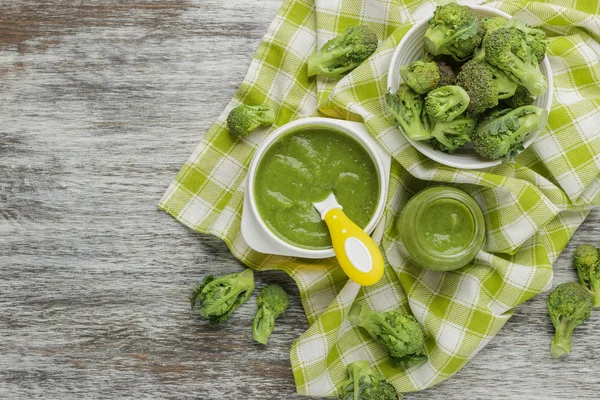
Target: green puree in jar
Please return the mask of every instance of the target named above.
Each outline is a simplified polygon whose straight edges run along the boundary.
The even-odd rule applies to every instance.
[[[436,252],[448,255],[460,253],[472,242],[475,228],[473,218],[471,213],[464,204],[454,199],[443,198],[434,201],[427,205],[425,209],[421,212],[420,221],[417,230],[417,236],[422,245]]]
[[[320,128],[309,128],[286,134],[272,144],[266,151],[257,168],[254,187],[255,202],[259,213],[270,230],[283,240],[299,247],[314,249],[331,247],[330,236],[326,225],[312,204],[321,201],[333,192],[349,218],[359,226],[365,228],[374,213],[379,199],[379,181],[375,164],[367,151],[355,140],[342,132]]]

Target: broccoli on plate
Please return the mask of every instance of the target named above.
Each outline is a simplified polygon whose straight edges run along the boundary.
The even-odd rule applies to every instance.
[[[525,34],[526,41],[529,46],[532,50],[537,60],[540,64],[545,56],[548,43],[547,37],[544,31],[540,29],[536,28],[532,28],[527,26],[517,18],[513,18],[503,27],[508,28],[513,28],[517,29],[521,31]]]
[[[402,395],[399,396],[395,389],[384,377],[377,373],[372,369],[367,361],[355,361],[347,366],[348,378],[342,384],[341,392],[338,397],[339,400],[397,400],[402,399]]]
[[[350,26],[345,32],[329,41],[317,52],[309,56],[307,63],[307,71],[309,77],[317,75],[332,76],[338,76],[343,75],[351,71],[357,67],[376,51],[378,44],[378,39],[376,34],[369,28],[363,25]]]
[[[588,289],[592,296],[593,308],[600,307],[600,258],[598,250],[596,247],[590,244],[581,244],[576,250],[573,257],[573,265],[576,267],[579,279],[581,284]]]
[[[423,110],[423,100],[421,96],[405,84],[401,84],[397,92],[392,94],[388,92],[385,97],[387,107],[406,135],[413,140],[428,140],[431,136],[428,118]]]
[[[455,85],[456,81],[456,76],[451,66],[447,62],[443,61],[435,61],[438,67],[440,75],[440,79],[438,85],[438,87],[446,86],[451,85]]]
[[[275,325],[275,321],[279,316],[285,312],[289,304],[289,298],[286,292],[278,285],[271,284],[261,290],[256,300],[258,309],[253,321],[252,330],[254,340],[263,344],[267,344],[269,337],[273,331]]]
[[[425,110],[431,119],[436,122],[449,122],[463,113],[467,108],[470,100],[467,92],[462,88],[458,86],[446,86],[437,88],[428,93],[425,99]]]
[[[459,117],[450,122],[438,122],[433,126],[431,143],[432,147],[437,150],[452,154],[457,149],[463,146],[470,141],[470,137],[476,126],[476,122],[473,118]]]
[[[525,87],[521,85],[517,85],[515,92],[513,95],[505,99],[501,102],[506,106],[513,109],[528,105],[530,105],[534,100],[534,99],[529,92]]]
[[[404,82],[416,92],[420,94],[424,94],[432,90],[438,86],[441,78],[438,66],[434,61],[426,62],[418,60],[408,65],[402,66],[400,69],[400,74]]]
[[[272,125],[275,121],[275,114],[271,106],[267,104],[255,105],[253,106],[243,104],[231,110],[227,118],[227,123],[229,131],[234,135],[240,137],[248,136],[251,132],[260,127]]]
[[[408,368],[428,359],[425,353],[425,342],[426,336],[417,320],[411,315],[398,312],[376,312],[371,310],[365,306],[355,303],[349,311],[348,319],[354,324],[364,329],[375,342],[386,346],[394,365],[399,365]]]
[[[474,51],[480,44],[485,31],[485,27],[475,11],[469,7],[456,4],[457,3],[449,3],[442,6],[438,6],[435,11],[433,17],[429,22],[429,26],[424,37],[424,42],[427,50],[434,55],[449,55],[458,61],[462,61],[470,57]]]
[[[592,300],[590,294],[581,284],[574,282],[559,284],[550,294],[547,299],[547,304],[550,317],[555,328],[555,334],[551,346],[551,355],[556,358],[571,352],[572,346],[572,335],[575,327],[581,324],[590,316],[592,309]]]
[[[190,298],[190,302],[192,311],[197,304],[201,316],[207,319],[212,323],[218,323],[227,319],[232,312],[233,312],[250,297],[255,287],[253,270],[246,268],[243,272],[230,274],[219,277],[207,276],[202,283],[196,286],[193,291]]]
[[[483,119],[474,132],[472,136],[475,151],[482,156],[489,159],[501,159],[506,162],[510,160],[524,148],[523,142],[528,135],[542,128],[547,123],[547,110],[534,106],[524,106],[513,110],[509,109],[494,112]]]

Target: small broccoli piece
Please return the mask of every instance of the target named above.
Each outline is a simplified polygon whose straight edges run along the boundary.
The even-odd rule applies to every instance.
[[[425,350],[425,340],[426,336],[417,320],[411,315],[398,312],[385,312],[377,313],[362,305],[355,303],[349,311],[348,318],[352,323],[364,329],[375,342],[386,346],[393,363],[408,368],[426,359]]]
[[[433,126],[431,144],[435,149],[452,154],[457,149],[463,146],[471,140],[470,137],[476,126],[476,120],[464,117],[459,117],[450,122],[438,122]]]
[[[477,60],[471,60],[463,65],[457,76],[457,85],[463,88],[469,96],[470,100],[467,109],[467,111],[473,114],[479,114],[489,108],[495,107],[498,103],[498,84],[494,77],[493,71],[487,63]]]
[[[600,256],[598,250],[592,244],[581,244],[576,250],[573,257],[573,265],[576,267],[579,278],[581,284],[588,289],[592,296],[593,306],[595,308],[600,307]]]
[[[196,286],[193,291],[190,298],[190,302],[192,311],[197,304],[201,316],[207,319],[212,323],[218,323],[227,319],[230,315],[233,312],[250,297],[255,287],[253,269],[246,269],[239,273],[228,274],[220,277],[208,276],[204,279],[202,283]]]
[[[329,41],[317,52],[309,56],[307,63],[307,71],[309,77],[316,75],[333,76],[338,76],[346,74],[356,68],[375,52],[378,46],[378,39],[376,34],[369,28],[363,25],[350,26],[345,32]]]
[[[386,103],[388,108],[403,131],[411,140],[426,140],[430,138],[430,128],[428,119],[423,109],[423,100],[421,96],[406,85],[401,84],[397,92],[393,94],[389,92],[386,95]]]
[[[410,64],[400,67],[400,74],[405,83],[409,86],[416,92],[420,94],[424,94],[432,90],[438,86],[440,79],[440,72],[436,63],[432,62],[416,61]]]
[[[526,105],[530,105],[534,100],[527,89],[523,85],[518,85],[513,96],[510,97],[503,100],[502,103],[506,106],[513,109],[521,107]]]
[[[572,346],[572,335],[575,327],[581,324],[590,316],[592,309],[592,300],[590,294],[581,284],[574,282],[569,282],[558,285],[550,294],[547,299],[547,304],[550,317],[555,328],[555,334],[551,346],[551,355],[556,358],[571,352]]]
[[[426,95],[424,106],[427,113],[432,120],[436,122],[449,122],[464,112],[467,108],[470,100],[469,96],[465,90],[458,86],[445,86],[433,90]]]
[[[272,284],[267,286],[261,290],[256,300],[258,309],[253,321],[252,327],[253,337],[255,341],[263,344],[267,344],[269,338],[274,328],[276,319],[285,312],[289,304],[289,298],[284,289],[277,285]]]
[[[524,149],[523,142],[529,134],[542,128],[547,123],[547,110],[534,106],[524,106],[514,110],[508,109],[492,113],[483,119],[475,131],[472,136],[475,151],[482,156],[489,159],[501,159],[505,162],[509,161],[517,154]]]
[[[503,17],[493,17],[491,18],[484,18],[483,21],[486,31],[486,35],[494,31],[504,27],[507,23],[508,21],[509,20]]]
[[[533,50],[529,45],[524,32],[515,28],[501,28],[491,33],[484,42],[485,56],[487,62],[505,72],[511,80],[526,87],[533,96],[537,96],[542,95],[546,92],[548,84],[546,79],[540,70],[538,60]]]
[[[532,50],[537,60],[540,64],[545,56],[548,43],[547,37],[544,31],[540,29],[528,27],[522,22],[516,18],[512,18],[505,26],[505,28],[515,28],[521,31],[525,34],[526,40],[527,43]]]
[[[251,132],[260,127],[272,125],[275,121],[275,114],[270,105],[266,104],[252,106],[243,104],[233,109],[232,109],[227,118],[227,124],[230,132],[234,135],[240,137],[248,136]]]
[[[469,7],[456,4],[457,3],[450,3],[445,5],[437,7],[431,20],[429,20],[429,26],[425,34],[424,39],[425,45],[428,51],[434,55],[439,55],[443,54],[452,56],[455,60],[460,61],[464,60],[470,57],[474,51],[480,44],[485,31],[485,27],[475,11]]]
[[[338,397],[339,400],[397,400],[402,399],[402,395],[398,395],[394,387],[382,376],[373,370],[367,361],[354,361],[346,367],[348,373],[348,377],[342,384],[341,391]]]
[[[438,67],[440,78],[438,85],[438,87],[447,86],[456,84],[456,77],[451,65],[450,65],[444,61],[435,61]]]
[[[505,99],[510,97],[514,95],[518,86],[518,84],[510,79],[506,74],[499,69],[489,65],[490,70],[491,70],[498,87],[498,99]]]

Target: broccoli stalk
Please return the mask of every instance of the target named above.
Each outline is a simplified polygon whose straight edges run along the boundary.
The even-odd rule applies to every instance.
[[[462,117],[449,122],[436,122],[432,131],[432,147],[438,150],[452,154],[457,149],[461,147],[470,141],[470,137],[476,126],[476,122],[474,119]]]
[[[471,56],[474,51],[479,45],[485,32],[485,27],[474,10],[467,6],[459,5],[455,3],[450,3],[443,6],[438,6],[435,10],[433,18],[429,21],[429,26],[424,37],[424,42],[428,51],[434,55],[449,55],[458,61],[462,61]]]
[[[386,346],[393,363],[408,368],[421,362],[427,359],[424,349],[426,336],[417,320],[412,315],[396,312],[387,312],[377,313],[362,305],[355,303],[349,311],[348,318],[352,323],[364,329],[375,342]]]
[[[254,290],[254,279],[253,270],[246,268],[243,272],[230,274],[219,277],[207,276],[202,283],[196,286],[193,291],[190,298],[190,302],[192,311],[197,304],[201,316],[207,319],[212,323],[219,323],[227,319],[229,315],[248,299]]]
[[[591,294],[594,308],[600,307],[600,258],[598,250],[597,248],[590,244],[582,244],[575,250],[573,258],[573,264],[576,268],[581,285],[587,288]]]
[[[402,395],[398,395],[394,387],[382,376],[377,373],[372,369],[367,361],[355,361],[347,366],[348,378],[342,384],[341,392],[338,397],[339,400],[397,400],[402,399]]]
[[[444,87],[436,88],[427,94],[424,105],[425,110],[431,119],[436,122],[449,122],[463,113],[467,108],[470,100],[469,96],[465,90],[458,86],[442,86]]]
[[[512,110],[508,109],[496,112],[491,114],[480,123],[472,136],[475,151],[482,156],[489,159],[501,159],[506,162],[511,160],[515,155],[523,149],[523,142],[529,134],[542,128],[547,123],[547,110],[533,106],[525,106]]]
[[[437,64],[434,62],[424,62],[419,60],[407,65],[400,67],[400,74],[405,83],[409,86],[416,92],[420,94],[424,94],[432,90],[437,87],[440,81],[440,71]]]
[[[507,74],[510,79],[526,87],[529,92],[534,96],[543,95],[547,89],[547,80],[540,70],[537,55],[529,44],[525,33],[519,29],[513,28],[501,28],[491,33],[484,42],[485,56],[487,62],[500,69]]]
[[[342,34],[330,40],[317,52],[309,56],[307,63],[307,71],[309,77],[316,75],[335,76],[343,75],[349,72],[358,66],[377,50],[378,43],[378,39],[376,34],[370,29],[362,24],[357,26],[351,26]]]
[[[275,122],[275,114],[271,106],[266,104],[252,106],[243,104],[231,110],[227,118],[227,124],[230,132],[234,135],[240,137],[248,136],[251,132],[260,127],[270,125]]]
[[[592,309],[592,300],[590,294],[581,284],[574,282],[559,284],[552,293],[547,297],[547,304],[550,317],[555,328],[555,334],[552,341],[551,348],[551,355],[556,358],[571,352],[572,346],[572,335],[575,328],[586,320],[590,316]]]
[[[286,292],[278,285],[269,285],[261,290],[256,300],[258,309],[253,321],[252,330],[254,340],[258,342],[266,345],[275,325],[275,321],[287,308],[289,304],[289,298]]]
[[[429,122],[423,110],[423,100],[421,96],[406,85],[401,84],[397,92],[393,94],[389,92],[385,95],[387,107],[394,117],[405,134],[412,140],[428,140],[431,136],[429,129]]]

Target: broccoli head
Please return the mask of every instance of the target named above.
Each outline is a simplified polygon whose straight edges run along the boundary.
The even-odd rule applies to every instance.
[[[435,61],[438,67],[440,78],[438,85],[438,87],[447,86],[456,84],[456,77],[451,65],[450,65],[444,61]]]
[[[243,104],[231,110],[227,118],[227,124],[230,132],[234,135],[240,137],[248,136],[251,132],[260,127],[272,125],[275,121],[275,114],[271,106],[266,104],[252,106]]]
[[[597,248],[590,244],[581,244],[576,250],[573,257],[573,265],[576,267],[579,278],[581,284],[588,289],[592,296],[593,308],[600,307],[600,258],[598,250]]]
[[[272,284],[267,286],[261,290],[256,300],[258,309],[253,321],[252,330],[254,340],[266,345],[275,325],[275,321],[287,308],[289,304],[289,298],[284,289],[277,285]]]
[[[467,93],[470,99],[467,109],[467,111],[473,114],[479,114],[486,110],[495,106],[498,104],[498,84],[494,77],[493,71],[486,62],[478,60],[471,60],[463,65],[457,76],[457,85],[463,88]]]
[[[463,146],[471,140],[470,137],[476,126],[476,122],[473,118],[459,117],[450,122],[438,122],[433,126],[431,143],[432,147],[441,151],[452,154],[457,149]]]
[[[362,305],[355,303],[349,311],[348,319],[354,324],[364,329],[375,342],[386,346],[393,363],[408,368],[421,362],[427,359],[425,352],[425,342],[426,336],[417,320],[411,315],[398,312],[385,312],[377,313]]]
[[[428,51],[434,55],[439,55],[443,54],[452,56],[455,60],[460,61],[464,60],[470,57],[474,51],[480,44],[485,31],[485,27],[475,11],[469,7],[456,4],[457,3],[449,3],[442,6],[438,6],[435,11],[433,17],[429,22],[429,26],[424,37],[424,42]]]
[[[190,302],[192,311],[197,304],[201,316],[207,319],[212,323],[218,323],[227,319],[232,312],[233,312],[250,297],[255,287],[253,270],[246,268],[243,272],[230,274],[219,277],[209,276],[204,279],[202,283],[196,286],[191,295]]]
[[[430,62],[416,61],[410,64],[400,67],[400,74],[404,82],[416,92],[420,94],[424,94],[432,90],[437,87],[440,81],[440,73],[438,66],[435,62]]]
[[[590,316],[592,309],[592,300],[590,294],[581,284],[574,282],[569,282],[558,285],[550,294],[547,299],[547,304],[550,317],[555,328],[555,334],[551,346],[551,355],[556,358],[571,352],[572,346],[572,335],[575,327],[581,324]]]
[[[363,25],[350,26],[345,32],[329,41],[317,52],[309,56],[307,63],[307,71],[309,77],[316,75],[333,76],[338,76],[343,75],[351,71],[357,67],[376,51],[378,44],[378,39],[376,34],[369,28]]]
[[[509,161],[524,148],[522,143],[529,134],[542,128],[547,123],[547,110],[533,106],[524,106],[514,110],[508,109],[495,112],[484,118],[477,127],[472,136],[475,151],[482,156],[489,159],[501,159],[505,162]]]
[[[499,69],[489,65],[489,67],[497,84],[498,90],[498,99],[505,99],[510,97],[514,95],[518,86],[519,86],[516,82],[512,81],[506,74]]]
[[[487,62],[505,72],[511,80],[526,87],[529,92],[534,96],[538,96],[542,95],[546,92],[548,85],[547,80],[540,70],[537,57],[529,44],[524,32],[515,28],[501,28],[491,33],[484,42],[485,56]]]
[[[398,400],[403,398],[397,394],[394,387],[382,376],[373,370],[367,361],[355,361],[347,366],[348,378],[342,384],[341,391],[338,397],[339,400]]]
[[[486,31],[486,35],[494,31],[504,27],[507,23],[508,21],[509,20],[503,17],[493,17],[491,18],[484,18],[483,21],[484,26]]]
[[[386,103],[389,110],[405,134],[412,140],[426,140],[430,138],[430,131],[429,122],[423,109],[423,101],[422,97],[407,85],[401,84],[397,92],[393,94],[389,92],[386,95]]]
[[[534,100],[527,89],[521,85],[517,85],[515,92],[512,96],[505,99],[502,102],[504,105],[510,108],[518,108],[526,105],[530,105]]]
[[[512,18],[505,26],[507,28],[515,28],[521,31],[525,34],[526,41],[529,46],[532,50],[537,60],[540,64],[545,56],[548,43],[547,37],[544,31],[540,29],[528,27],[522,22],[516,18]]]
[[[442,86],[444,87],[437,88],[428,93],[425,99],[424,107],[426,112],[433,121],[438,122],[449,122],[461,114],[467,109],[470,100],[469,96],[465,90],[458,86]]]

